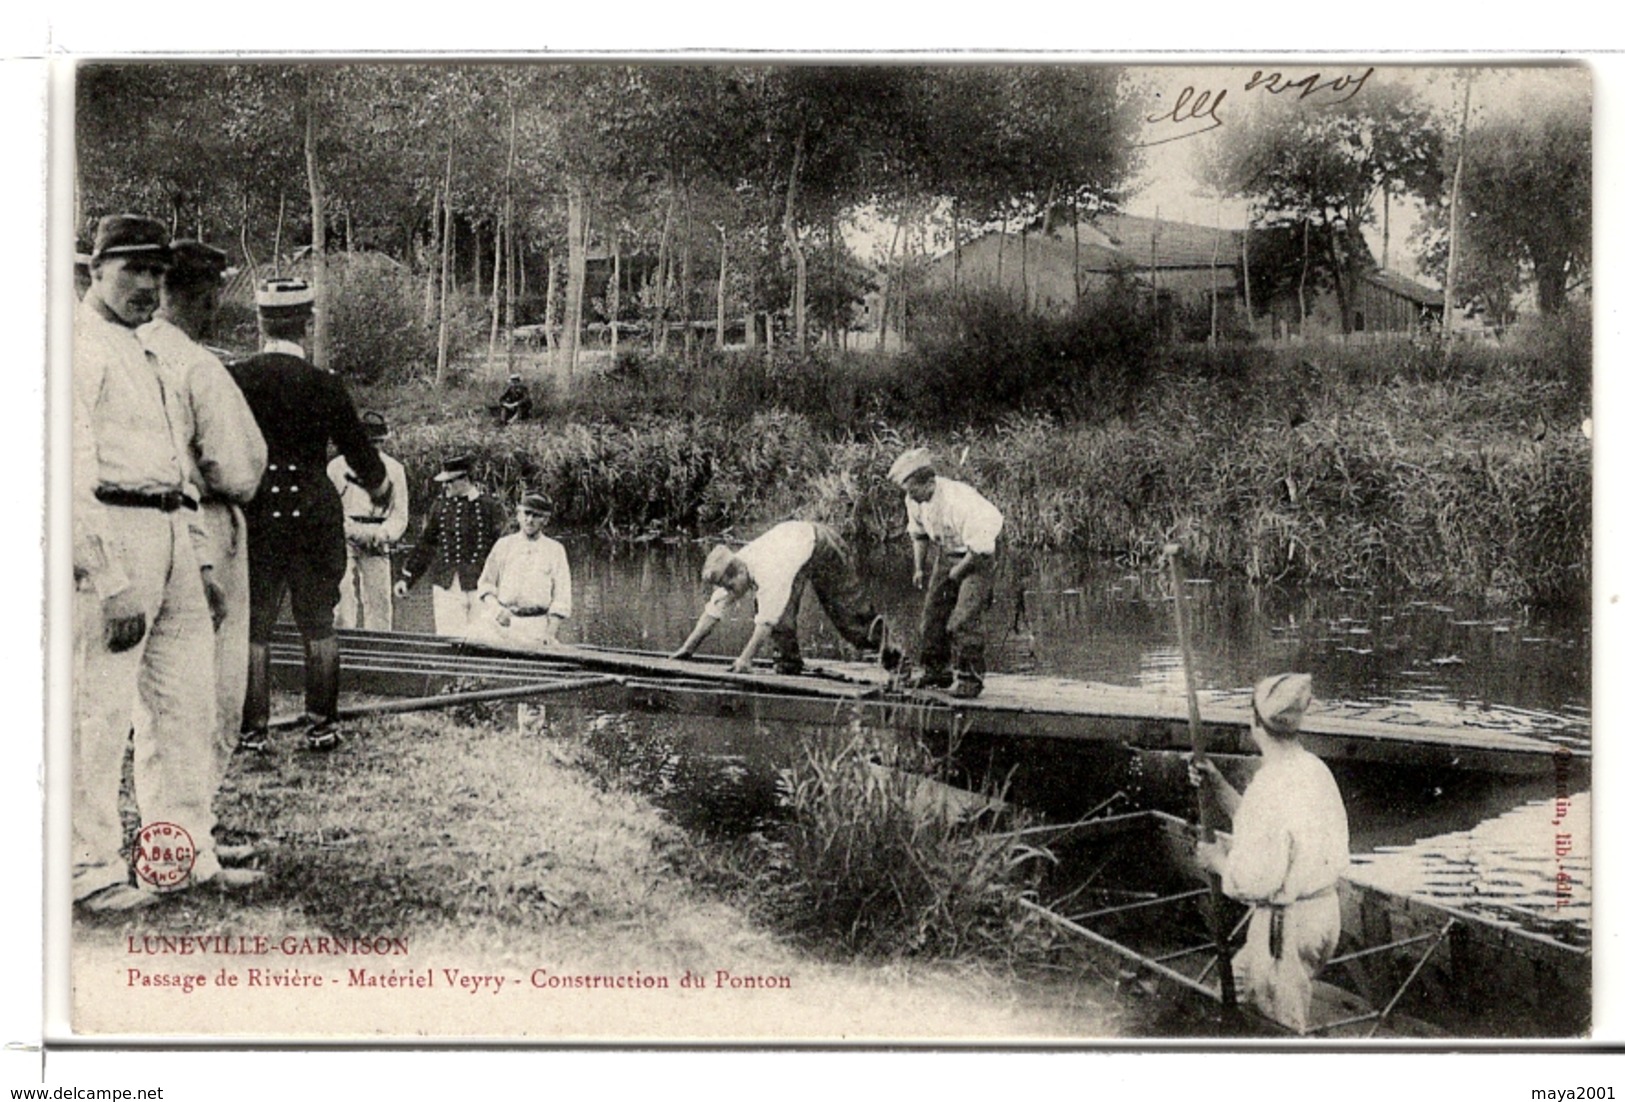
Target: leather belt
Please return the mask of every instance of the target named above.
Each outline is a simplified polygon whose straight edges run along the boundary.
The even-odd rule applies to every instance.
[[[535,606],[522,606],[517,608],[510,608],[507,610],[511,616],[522,618],[528,618],[548,615],[549,609]]]
[[[94,492],[96,499],[104,504],[124,507],[157,509],[167,513],[184,508],[195,511],[198,504],[182,491],[173,490],[156,493],[133,491],[99,486]]]
[[[371,516],[349,516],[348,519],[352,522],[360,524],[367,524],[371,525],[382,524],[386,518]]]

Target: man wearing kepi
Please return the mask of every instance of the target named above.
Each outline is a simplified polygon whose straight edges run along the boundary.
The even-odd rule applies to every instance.
[[[554,511],[549,498],[539,493],[526,493],[521,499],[518,511],[520,531],[500,538],[491,550],[480,577],[477,592],[496,642],[524,647],[556,644],[558,627],[572,614],[572,587],[566,552],[562,545],[543,533]]]
[[[72,516],[76,633],[76,670],[72,822],[74,901],[90,910],[122,910],[152,901],[153,895],[130,884],[119,805],[122,765],[137,700],[149,714],[136,753],[157,766],[139,803],[143,824],[172,823],[189,833],[196,851],[189,884],[216,879],[220,870],[211,835],[213,787],[207,767],[168,768],[170,762],[208,763],[214,712],[213,627],[190,525],[197,506],[188,491],[180,396],[164,380],[136,333],[160,304],[160,280],[169,263],[168,233],[161,223],[138,215],[102,218],[94,235],[90,286],[75,310],[72,393]]]
[[[471,480],[472,462],[466,455],[448,459],[434,478],[443,488],[443,495],[433,503],[423,529],[394,592],[403,599],[416,580],[432,569],[433,607],[436,634],[460,638],[476,626],[479,609],[478,582],[492,548],[502,535],[507,522],[502,505]]]
[[[393,623],[391,548],[403,535],[408,522],[409,500],[406,475],[401,464],[381,448],[390,431],[382,415],[368,411],[360,420],[374,443],[394,491],[387,502],[375,503],[343,455],[335,456],[327,467],[327,476],[340,496],[347,549],[347,563],[336,611],[337,626],[345,629],[361,627],[374,631],[392,631]]]
[[[212,769],[212,790],[218,790],[237,744],[248,673],[248,559],[246,523],[242,507],[252,500],[267,466],[267,446],[247,402],[218,357],[201,343],[211,336],[227,254],[197,240],[181,240],[171,244],[172,263],[164,275],[159,315],[137,333],[153,356],[167,387],[180,397],[181,434],[189,445],[181,454],[189,478],[202,494],[194,530],[202,531],[197,550],[216,623],[214,638],[216,701],[213,753],[208,761],[165,761],[170,768]],[[150,787],[144,776],[154,764],[138,753],[135,764],[137,798]],[[225,859],[247,853],[242,847],[218,847]]]
[[[1308,674],[1290,673],[1266,677],[1254,689],[1251,733],[1262,754],[1262,765],[1240,796],[1206,757],[1190,767],[1192,784],[1208,784],[1234,825],[1230,845],[1201,843],[1197,860],[1221,876],[1224,894],[1254,906],[1244,945],[1232,960],[1239,996],[1272,1018],[1300,1032],[1308,1028],[1313,979],[1335,952],[1341,928],[1337,883],[1349,864],[1348,818],[1338,787],[1327,766],[1299,743],[1298,728],[1311,700],[1311,680]]]
[[[735,673],[749,672],[756,654],[770,636],[776,646],[775,673],[792,675],[804,672],[797,627],[799,607],[805,590],[810,585],[838,633],[859,650],[881,647],[885,626],[857,575],[844,542],[826,525],[790,520],[776,526],[735,552],[720,544],[709,555],[702,569],[702,581],[717,588],[688,638],[671,657],[678,659],[690,657],[735,602],[755,593],[754,631],[731,668]],[[883,657],[888,669],[896,668],[901,654],[889,648]]]
[[[900,454],[888,473],[888,479],[903,488],[906,496],[907,530],[911,541],[914,586],[925,587],[916,688],[946,688],[953,697],[972,698],[981,694],[986,669],[983,618],[991,603],[998,540],[1003,528],[1002,513],[966,483],[936,475],[934,456],[923,447]],[[936,544],[937,554],[926,585],[925,558],[930,544]]]
[[[302,342],[315,305],[312,287],[301,279],[268,280],[256,293],[263,351],[230,367],[267,440],[270,463],[248,513],[250,572],[250,665],[240,747],[258,752],[269,748],[269,642],[284,594],[290,594],[293,615],[302,637],[305,668],[306,744],[312,750],[330,750],[338,744],[339,649],[334,629],[334,611],[346,565],[343,513],[338,495],[326,476],[327,448],[332,443],[348,463],[362,489],[379,508],[386,510],[394,488],[340,378],[307,360]]]

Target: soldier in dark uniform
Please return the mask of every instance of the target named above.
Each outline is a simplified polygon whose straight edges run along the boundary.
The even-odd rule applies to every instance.
[[[533,413],[533,400],[528,388],[523,382],[520,374],[511,374],[508,378],[508,386],[499,399],[500,420],[504,425],[519,421],[529,421]]]
[[[229,367],[265,436],[269,454],[265,476],[247,512],[250,583],[250,665],[240,747],[259,752],[268,747],[269,701],[269,640],[285,592],[291,592],[292,611],[304,643],[307,746],[325,751],[337,745],[339,659],[333,614],[347,562],[341,499],[326,475],[328,443],[333,443],[348,462],[353,478],[381,508],[387,505],[394,488],[339,376],[307,361],[302,343],[315,301],[306,281],[284,279],[267,282],[257,294],[263,351]]]

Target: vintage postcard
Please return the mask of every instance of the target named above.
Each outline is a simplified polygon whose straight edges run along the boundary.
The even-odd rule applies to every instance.
[[[494,1042],[533,1045],[1327,1046],[1580,1042],[1597,1037],[1593,949],[1593,70],[1582,63],[1284,57],[1181,65],[1076,59],[760,59],[72,58],[54,74],[61,154],[51,171],[52,425],[48,905],[51,1027],[66,1044]]]

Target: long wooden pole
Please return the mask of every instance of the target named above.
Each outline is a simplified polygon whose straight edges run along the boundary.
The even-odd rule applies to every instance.
[[[1174,603],[1176,627],[1184,667],[1193,763],[1199,767],[1206,763],[1206,740],[1201,721],[1197,693],[1181,549],[1177,543],[1169,543],[1165,548]],[[1235,985],[1226,938],[1220,923],[1220,907],[1224,897],[1217,874],[1210,872],[1208,877],[1210,902],[1209,926],[1217,956],[1223,1005],[1229,1009],[1237,1004]],[[1199,822],[1204,842],[1211,843],[1215,840],[1212,807],[1213,798],[1205,784],[1198,789]]]

